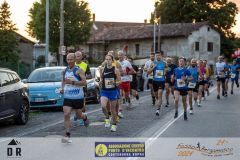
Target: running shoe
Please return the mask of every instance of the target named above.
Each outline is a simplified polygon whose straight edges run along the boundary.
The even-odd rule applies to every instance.
[[[226,91],[224,96],[227,97],[228,95]]]
[[[188,120],[187,116],[187,112],[184,112],[184,120]]]
[[[179,117],[178,116],[178,112],[176,110],[174,117],[175,118]]]
[[[80,119],[79,124],[80,126],[84,126],[84,120],[82,119]]]
[[[199,101],[198,103],[198,107],[201,107],[201,103]]]
[[[222,90],[222,96],[226,95],[225,94],[224,90],[223,92]]]
[[[192,116],[193,112],[193,110],[192,107],[189,111],[189,115],[190,113]]]
[[[86,120],[83,120],[85,128],[86,127],[88,127],[90,122],[89,121],[86,115]]]
[[[70,138],[70,133],[68,131],[66,134],[61,140],[62,143],[72,143],[72,140]]]
[[[169,107],[169,103],[168,100],[165,106],[165,107]]]
[[[233,94],[233,90],[231,90],[231,94]]]
[[[220,99],[220,95],[217,95],[217,99]]]
[[[110,130],[112,131],[110,132],[116,132],[117,128],[117,125],[112,125]]]
[[[109,119],[105,119],[105,128],[109,128],[111,126],[110,121]]]
[[[118,116],[121,118],[123,118],[125,116],[121,113],[123,112],[118,112]]]
[[[160,109],[157,109],[156,112],[156,116],[159,116],[160,114]]]
[[[139,95],[137,93],[136,98],[136,100],[139,100]]]
[[[239,88],[239,84],[237,84],[237,88]]]

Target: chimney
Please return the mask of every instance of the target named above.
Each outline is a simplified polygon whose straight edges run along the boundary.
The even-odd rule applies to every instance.
[[[93,22],[95,22],[95,12],[94,14],[93,12],[92,17]]]

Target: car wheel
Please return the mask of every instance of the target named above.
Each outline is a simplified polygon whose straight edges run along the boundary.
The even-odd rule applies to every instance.
[[[96,89],[95,97],[94,102],[94,103],[99,104],[100,102],[100,94],[99,89]]]
[[[18,114],[16,118],[15,119],[16,124],[23,125],[27,123],[29,118],[29,107],[30,109],[28,101],[25,100],[24,99]]]

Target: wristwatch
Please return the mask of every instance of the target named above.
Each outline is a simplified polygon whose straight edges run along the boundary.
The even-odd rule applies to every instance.
[[[72,81],[72,85],[76,84],[75,83],[75,81]]]

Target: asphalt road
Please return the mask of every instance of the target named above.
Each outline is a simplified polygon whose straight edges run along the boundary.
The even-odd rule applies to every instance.
[[[188,121],[183,121],[182,111],[182,107],[179,107],[180,116],[176,119],[173,118],[174,112],[174,107],[172,99],[170,102],[170,108],[162,107],[161,109],[160,116],[155,116],[156,107],[152,106],[151,103],[150,92],[140,92],[140,100],[138,101],[134,100],[133,104],[134,108],[129,109],[124,105],[124,118],[120,120],[117,132],[113,133],[108,129],[104,128],[104,117],[99,104],[93,104],[87,105],[88,110],[87,111],[90,122],[90,126],[88,127],[80,126],[79,123],[72,120],[72,128],[71,132],[73,137],[240,137],[240,124],[239,126],[240,119],[239,104],[240,90],[236,88],[233,96],[229,94],[227,98],[221,98],[221,100],[216,100],[216,88],[211,88],[211,94],[206,100],[202,102],[202,107],[194,107],[194,115],[188,115]],[[32,111],[29,123],[24,126],[19,126],[6,123],[1,123],[0,128],[0,137],[58,137],[63,135],[63,113],[59,111],[41,112],[43,111]]]

